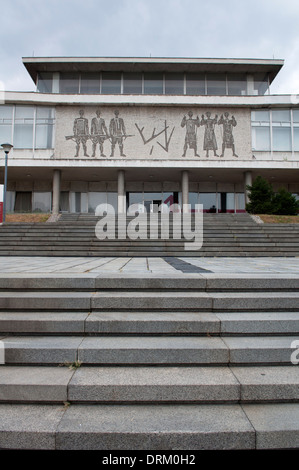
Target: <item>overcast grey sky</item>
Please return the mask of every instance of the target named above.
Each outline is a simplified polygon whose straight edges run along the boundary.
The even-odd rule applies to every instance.
[[[0,78],[6,90],[34,90],[34,86],[22,63],[22,57],[67,56],[133,57],[188,57],[285,59],[285,66],[271,88],[271,93],[299,93],[299,0],[84,0],[0,0],[1,14],[0,44],[1,52]]]

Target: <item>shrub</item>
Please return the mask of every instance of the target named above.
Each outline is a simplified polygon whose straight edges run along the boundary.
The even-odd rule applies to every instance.
[[[273,214],[273,204],[274,192],[270,183],[266,180],[260,176],[258,176],[253,183],[252,186],[247,186],[247,189],[250,191],[249,196],[250,202],[246,205],[246,209],[249,213],[260,214]]]
[[[247,186],[247,189],[250,191],[249,196],[250,202],[246,205],[246,209],[249,213],[260,214],[292,215],[297,215],[299,211],[299,201],[297,201],[295,196],[283,188],[282,188],[275,194],[271,185],[269,182],[260,176],[258,176],[253,183],[252,186]]]
[[[296,200],[296,197],[283,188],[281,188],[275,195],[273,199],[273,213],[279,215],[296,215],[299,211],[299,201]]]

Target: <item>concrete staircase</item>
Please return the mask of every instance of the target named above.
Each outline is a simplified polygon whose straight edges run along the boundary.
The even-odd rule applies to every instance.
[[[291,357],[299,359],[299,288],[298,278],[283,275],[270,277],[241,275],[223,277],[211,274],[178,274],[167,278],[150,275],[146,277],[128,276],[36,276],[28,274],[24,277],[0,276],[0,339],[4,345],[5,364],[0,367],[0,449],[198,450],[203,449],[299,449],[299,365],[292,364]]]
[[[95,228],[99,218],[89,214],[63,214],[58,222],[37,224],[7,223],[0,227],[0,256],[14,255],[27,256],[182,256],[260,256],[299,256],[299,224],[276,225],[258,224],[247,214],[204,214],[203,237],[203,247],[199,250],[185,250],[184,244],[186,240],[182,235],[182,239],[162,239],[159,219],[156,226],[157,234],[156,238],[150,238],[149,225],[147,240],[118,239],[118,232],[115,239],[98,240],[95,235]],[[173,225],[170,219],[170,237],[173,233]],[[127,218],[127,225],[133,219]],[[194,231],[194,219],[192,229]]]

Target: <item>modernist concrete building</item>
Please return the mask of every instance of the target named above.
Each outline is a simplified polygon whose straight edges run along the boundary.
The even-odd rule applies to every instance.
[[[0,106],[0,130],[1,142],[9,142],[14,146],[9,155],[8,176],[7,211],[93,212],[99,203],[109,203],[119,212],[124,212],[132,203],[143,204],[149,210],[155,210],[158,204],[190,204],[193,211],[196,203],[202,203],[205,211],[245,212],[246,188],[258,174],[270,180],[275,190],[283,186],[293,193],[299,195],[299,105],[293,95],[271,95],[270,86],[283,65],[283,60],[269,60],[158,58],[96,58],[92,57],[42,58],[23,58],[24,65],[36,85],[36,92],[5,91],[4,102]],[[0,179],[2,183],[5,160],[1,158]]]

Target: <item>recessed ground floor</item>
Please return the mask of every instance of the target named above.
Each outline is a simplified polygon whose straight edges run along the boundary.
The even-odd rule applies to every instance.
[[[248,201],[248,187],[259,174],[272,183],[274,191],[284,187],[293,194],[299,196],[299,169],[259,168],[173,168],[169,167],[133,168],[111,168],[69,167],[65,168],[41,167],[20,167],[14,166],[8,169],[8,176],[6,206],[6,212],[40,212],[95,213],[97,206],[104,205],[116,213],[126,213],[133,205],[133,210],[155,212],[171,209],[175,205],[181,208],[188,203],[190,212],[196,211],[196,204],[202,204],[204,212],[223,213],[227,212],[234,213],[244,212]]]

